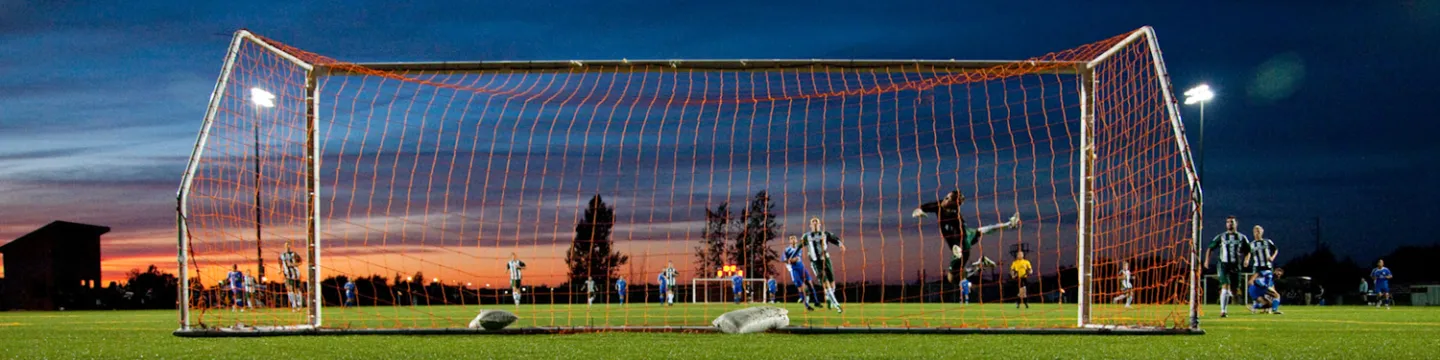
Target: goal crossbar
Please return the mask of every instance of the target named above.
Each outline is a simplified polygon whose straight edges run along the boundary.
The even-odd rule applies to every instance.
[[[803,72],[813,68],[828,68],[861,69],[879,72],[900,72],[931,71],[935,69],[960,70],[973,70],[1007,66],[1018,66],[1022,68],[1033,68],[1037,73],[1077,74],[1087,62],[1077,61],[1016,60],[887,60],[811,59],[709,60],[655,59],[651,60],[579,60],[557,61],[486,61],[464,62],[386,62],[354,63],[353,65],[373,70],[396,72],[416,71],[421,72],[579,72],[654,71],[661,69],[717,71],[758,71],[791,70]],[[353,73],[350,67],[318,66],[316,70],[329,75],[343,75]]]

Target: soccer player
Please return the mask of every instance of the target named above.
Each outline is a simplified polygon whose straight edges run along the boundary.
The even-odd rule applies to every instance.
[[[777,283],[773,275],[768,278],[766,283],[767,291],[768,303],[775,303],[777,292]]]
[[[801,303],[805,305],[807,311],[813,311],[812,301],[816,307],[820,305],[818,297],[815,296],[811,282],[810,276],[805,267],[800,261],[803,253],[797,236],[793,235],[789,237],[789,246],[786,247],[782,255],[782,260],[790,274],[794,285],[799,290]]]
[[[345,302],[344,305],[347,306],[352,307],[357,305],[356,286],[352,279],[347,279],[347,282],[343,286],[345,298]]]
[[[518,259],[518,255],[512,252],[512,258],[506,265],[510,280],[511,293],[516,306],[520,305],[521,297],[521,292],[522,270],[526,269],[526,264],[522,261]]]
[[[1264,227],[1257,225],[1253,229],[1254,238],[1250,244],[1249,251],[1245,256],[1245,263],[1251,264],[1253,273],[1257,274],[1266,270],[1272,270],[1274,260],[1278,253],[1278,248],[1272,240],[1268,238],[1264,238]]]
[[[626,287],[627,283],[623,276],[622,276],[617,280],[616,285],[617,295],[619,300],[619,304],[623,306],[625,304],[626,292]]]
[[[1018,227],[1021,222],[1017,212],[1006,223],[970,228],[960,214],[960,208],[967,198],[958,190],[953,190],[940,201],[922,204],[912,212],[912,217],[922,218],[931,213],[937,213],[942,236],[951,258],[946,273],[947,282],[956,283],[969,277],[983,267],[994,268],[995,262],[983,256],[973,264],[969,262],[971,255],[970,248],[981,240],[983,235],[1002,229],[1012,229]]]
[[[1220,300],[1221,318],[1228,317],[1228,303],[1233,294],[1232,289],[1232,283],[1237,286],[1241,283],[1240,276],[1240,267],[1242,263],[1242,255],[1246,253],[1250,243],[1244,234],[1237,232],[1238,221],[1234,215],[1226,218],[1226,231],[1213,238],[1205,252],[1204,267],[1208,269],[1210,265],[1210,250],[1219,250],[1218,262],[1219,267],[1217,273],[1221,287]]]
[[[1112,299],[1112,303],[1119,303],[1119,301],[1124,300],[1125,302],[1125,308],[1131,308],[1131,305],[1133,298],[1132,294],[1133,290],[1132,275],[1128,261],[1123,261],[1120,276],[1121,294]]]
[[[827,231],[822,231],[822,221],[817,217],[811,217],[810,222],[811,231],[801,235],[801,248],[808,248],[807,253],[816,276],[824,288],[828,304],[839,313],[843,311],[835,294],[833,267],[828,251],[828,244],[834,244],[840,247],[842,252],[847,251],[839,237]]]
[[[1377,308],[1383,305],[1388,309],[1392,306],[1393,301],[1389,286],[1389,282],[1393,275],[1389,269],[1385,265],[1383,259],[1377,261],[1377,267],[1371,271],[1371,275],[1374,286],[1374,290],[1377,294],[1377,300],[1376,304]]]
[[[960,280],[959,286],[961,293],[961,304],[967,304],[970,296],[971,283],[968,278]]]
[[[732,278],[734,298],[734,303],[738,305],[740,303],[743,296],[743,277],[737,273],[738,274],[733,275]]]
[[[230,288],[233,302],[231,310],[235,312],[238,308],[242,313],[244,310],[244,283],[243,285],[244,275],[238,269],[238,265],[232,264],[232,271],[227,274],[228,284]]]
[[[1278,248],[1271,239],[1264,238],[1264,230],[1262,226],[1257,225],[1253,227],[1253,233],[1254,237],[1249,244],[1242,265],[1248,264],[1251,268],[1251,275],[1248,281],[1253,282],[1255,278],[1263,271],[1272,270],[1273,262],[1274,258],[1278,255]],[[1255,299],[1252,294],[1251,299]]]
[[[1283,276],[1284,269],[1275,269],[1274,271],[1266,270],[1256,274],[1250,282],[1248,291],[1253,304],[1250,310],[1252,314],[1257,310],[1263,309],[1265,313],[1276,314],[1283,314],[1279,309],[1281,301],[1279,292],[1275,289],[1275,278]]]
[[[587,276],[585,283],[585,287],[587,295],[587,306],[593,306],[593,301],[595,298],[595,284],[592,277]]]
[[[247,308],[253,309],[257,300],[256,294],[257,286],[256,278],[248,270],[244,277],[243,283],[245,296],[245,304]]]
[[[284,278],[288,300],[290,304],[292,312],[303,306],[304,300],[301,290],[299,264],[302,262],[300,256],[292,250],[290,244],[287,242],[285,251],[280,256],[280,262],[282,266],[282,273]]]
[[[1359,287],[1359,293],[1367,304],[1367,305],[1371,305],[1375,304],[1370,301],[1370,298],[1373,294],[1370,289],[1368,281],[1362,277],[1361,284]]]
[[[1016,260],[1012,262],[1011,269],[1012,274],[1017,280],[1019,284],[1017,306],[1017,310],[1023,304],[1028,310],[1027,289],[1028,276],[1034,272],[1030,262],[1026,260],[1023,251],[1017,251],[1016,256]]]
[[[660,284],[661,300],[663,305],[674,306],[674,288],[676,285],[676,277],[677,271],[673,265],[673,261],[667,261],[667,265],[658,276]]]

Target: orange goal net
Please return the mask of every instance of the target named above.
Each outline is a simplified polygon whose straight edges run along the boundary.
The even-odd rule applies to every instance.
[[[1196,331],[1197,251],[1200,193],[1174,96],[1151,28],[1145,28],[1082,46],[1020,61],[842,60],[669,60],[350,63],[319,55],[241,30],[232,41],[177,197],[181,279],[180,334],[465,331],[480,310],[506,310],[519,318],[507,331],[706,331],[718,315],[744,307],[771,306],[788,309],[789,331]]]

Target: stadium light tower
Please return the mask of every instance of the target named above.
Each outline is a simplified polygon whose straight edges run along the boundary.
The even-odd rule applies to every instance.
[[[265,270],[262,247],[262,227],[261,182],[262,172],[260,150],[260,138],[259,119],[257,114],[257,118],[252,121],[252,126],[255,178],[254,176],[255,192],[254,205],[257,260],[257,272],[260,277],[265,278]],[[250,89],[252,103],[256,106],[258,112],[262,109],[275,107],[275,95],[263,89],[257,88]]]
[[[1215,94],[1207,84],[1202,84],[1184,92],[1185,99],[1183,104],[1188,105],[1199,104],[1200,110],[1200,130],[1198,152],[1198,172],[1197,176],[1203,185],[1204,161],[1204,146],[1205,130],[1204,109],[1205,103],[1213,99]]]

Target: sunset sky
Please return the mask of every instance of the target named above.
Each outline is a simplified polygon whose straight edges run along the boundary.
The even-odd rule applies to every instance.
[[[1243,224],[1263,224],[1281,248],[1282,259],[1313,249],[1313,218],[1323,220],[1325,241],[1341,254],[1367,262],[1402,245],[1435,243],[1439,217],[1440,143],[1431,138],[1440,131],[1432,106],[1440,79],[1431,62],[1440,56],[1440,6],[1433,2],[1350,5],[1096,5],[1065,2],[1042,6],[854,2],[782,5],[752,0],[713,6],[695,4],[506,2],[463,6],[377,2],[253,2],[231,3],[161,2],[97,3],[5,2],[0,8],[0,108],[0,244],[58,219],[112,227],[103,244],[105,280],[119,280],[125,271],[153,264],[173,268],[175,259],[175,193],[232,33],[241,27],[294,46],[344,61],[425,61],[714,58],[1023,59],[1104,39],[1146,25],[1155,26],[1173,83],[1181,88],[1208,82],[1219,94],[1206,108],[1206,238],[1220,229],[1224,214],[1239,215]],[[1198,145],[1199,111],[1183,109],[1191,143]],[[647,252],[686,254],[691,244],[670,242]],[[694,228],[693,214],[680,217],[676,226]],[[479,255],[454,253],[458,258],[435,262],[461,262]],[[896,202],[898,209],[923,199],[916,197]],[[687,267],[688,255],[676,255],[677,267]],[[792,213],[788,224],[798,225],[804,214]],[[611,204],[625,206],[630,199],[621,194]],[[588,199],[577,192],[572,206]],[[742,195],[755,189],[726,189]]]

